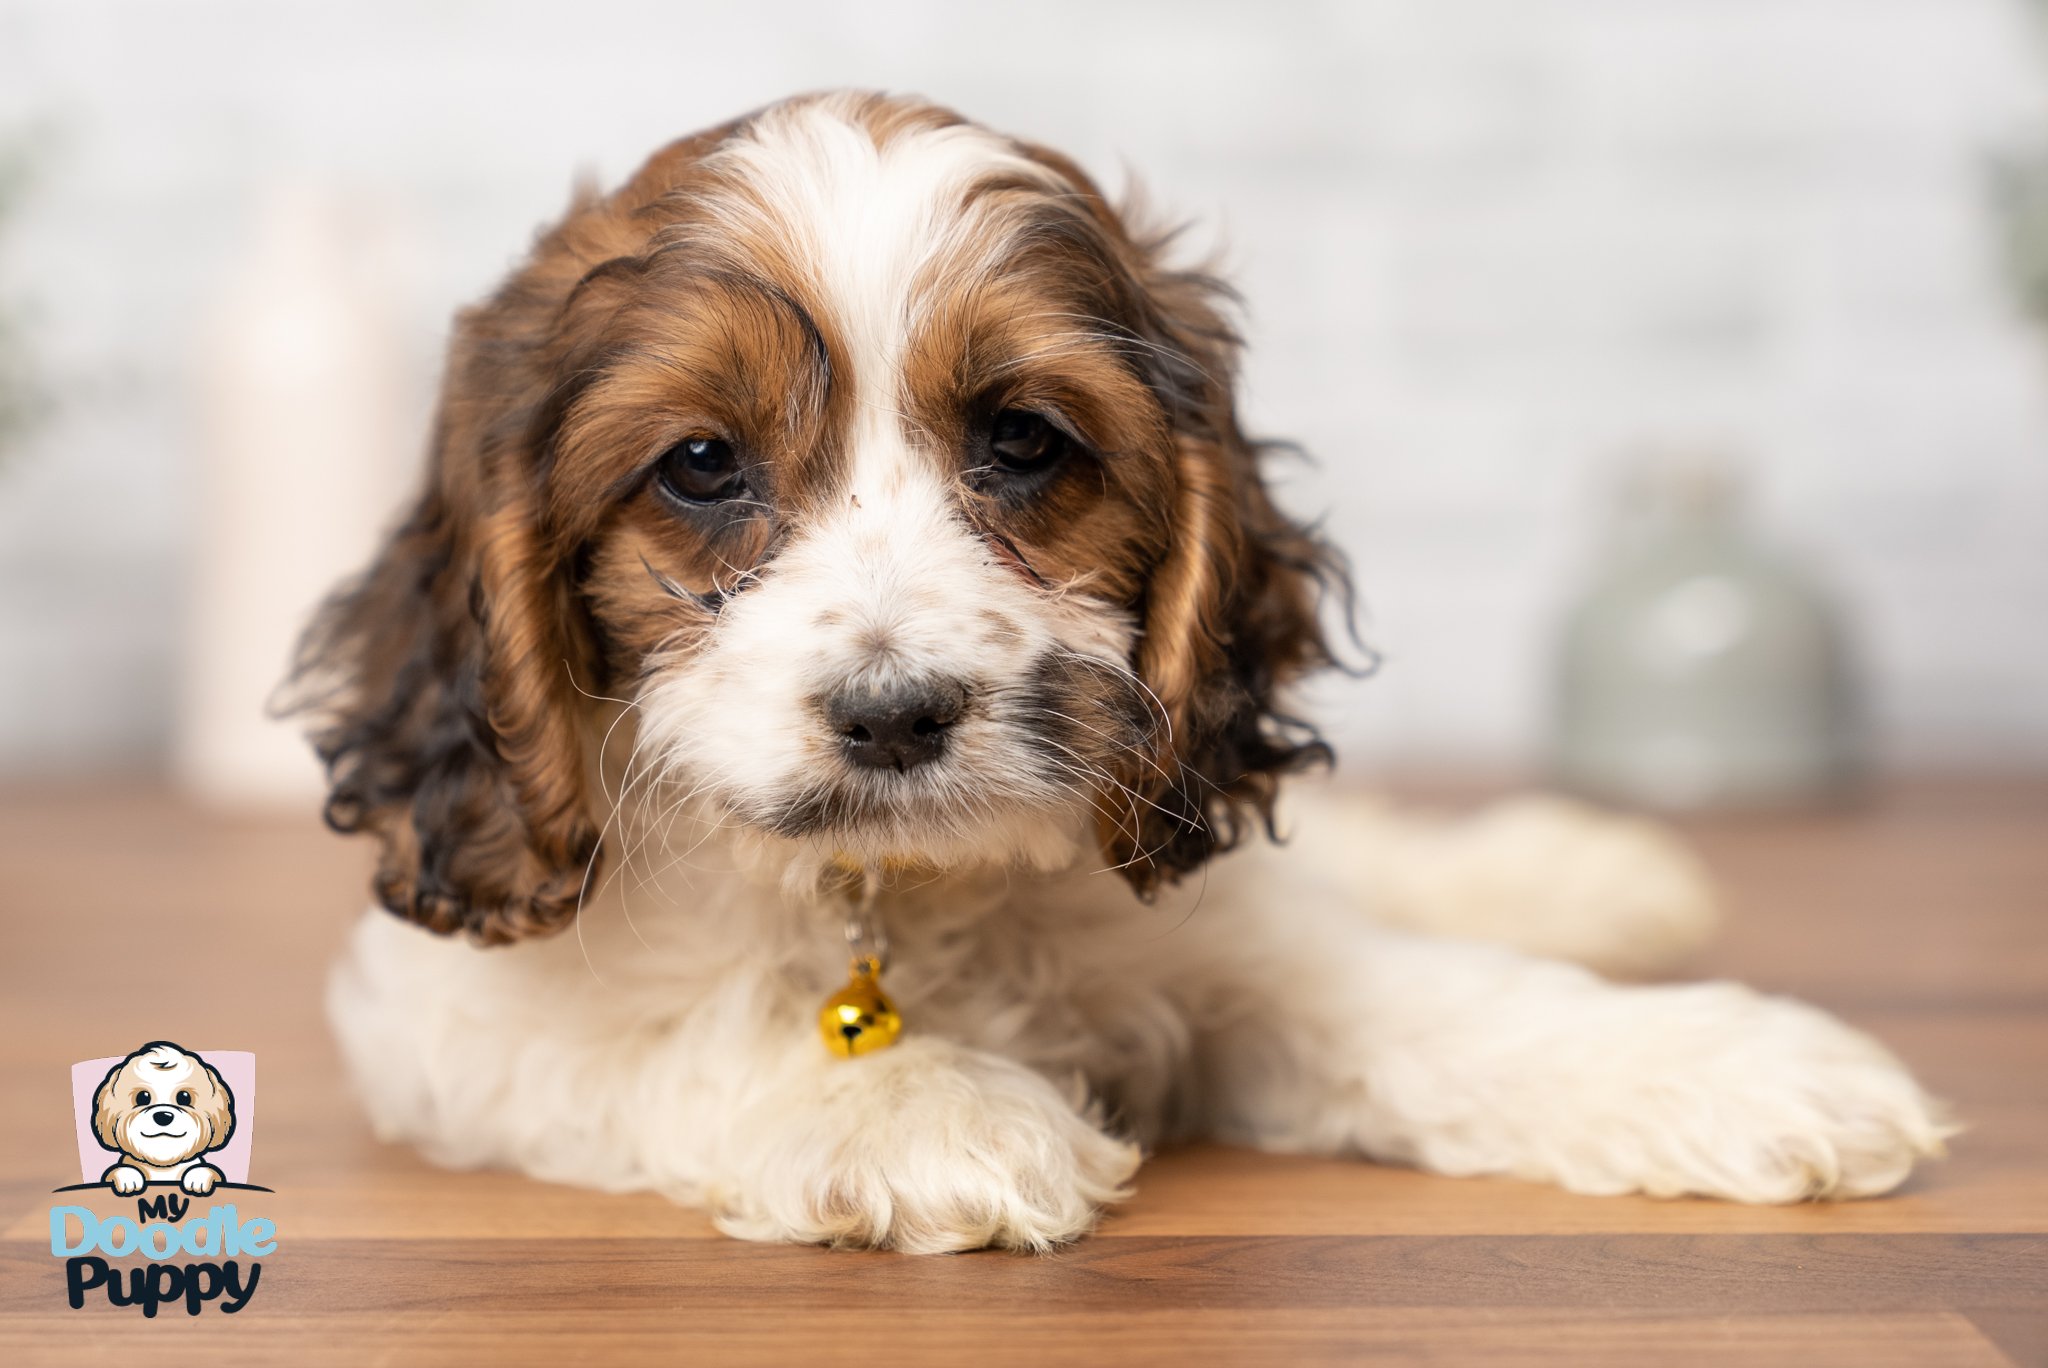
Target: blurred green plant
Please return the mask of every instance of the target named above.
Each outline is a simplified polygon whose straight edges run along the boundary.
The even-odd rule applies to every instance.
[[[2037,136],[2032,146],[1995,155],[1991,164],[1991,189],[2001,231],[2004,267],[2019,302],[2037,323],[2048,324],[2048,141]],[[2038,38],[2048,40],[2048,0],[2027,0]],[[2044,80],[2048,82],[2048,45],[2035,58]]]
[[[18,305],[0,295],[0,452],[29,428],[43,410],[43,400],[29,359],[25,324]],[[4,247],[9,221],[25,196],[30,180],[29,158],[24,146],[0,144],[0,247]]]
[[[2003,260],[2007,277],[2022,306],[2039,323],[2048,324],[2048,153],[2038,152],[2023,155],[2006,154],[1992,163],[1992,190],[2002,236]]]

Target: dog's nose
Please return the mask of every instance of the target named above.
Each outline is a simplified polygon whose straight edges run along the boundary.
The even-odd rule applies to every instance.
[[[152,1121],[160,1126],[169,1126],[175,1119],[174,1113],[168,1110],[156,1110],[152,1115]]]
[[[879,689],[848,689],[832,695],[824,704],[825,719],[840,738],[847,760],[864,767],[906,771],[940,758],[944,751],[949,731],[960,715],[967,697],[965,688],[955,681],[925,680]]]

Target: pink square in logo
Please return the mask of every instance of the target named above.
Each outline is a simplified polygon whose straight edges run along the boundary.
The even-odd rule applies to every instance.
[[[203,1160],[219,1170],[228,1183],[248,1183],[255,1103],[255,1060],[253,1052],[190,1050],[218,1071],[234,1098],[235,1126],[226,1146],[204,1153]],[[94,1131],[94,1101],[97,1091],[112,1070],[123,1063],[126,1055],[77,1062],[71,1068],[76,1131],[83,1183],[97,1183],[120,1156],[102,1145]]]

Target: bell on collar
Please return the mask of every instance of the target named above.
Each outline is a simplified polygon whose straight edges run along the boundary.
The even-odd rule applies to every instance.
[[[894,1043],[902,1030],[902,1019],[894,1004],[878,983],[880,964],[875,958],[855,958],[848,984],[826,1000],[819,1017],[821,1035],[831,1052],[848,1058],[877,1051]]]

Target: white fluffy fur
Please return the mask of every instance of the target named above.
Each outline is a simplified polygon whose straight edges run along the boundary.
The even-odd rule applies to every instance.
[[[511,1165],[545,1179],[611,1189],[653,1188],[712,1209],[724,1229],[748,1237],[948,1250],[991,1243],[1036,1249],[1080,1235],[1132,1177],[1142,1144],[1201,1134],[1283,1151],[1366,1155],[1458,1174],[1507,1173],[1593,1193],[1703,1194],[1759,1203],[1884,1192],[1939,1146],[1945,1125],[1910,1076],[1879,1045],[1811,1008],[1727,984],[1628,988],[1490,944],[1423,937],[1373,924],[1371,874],[1399,864],[1396,836],[1360,831],[1379,847],[1374,869],[1271,847],[1221,861],[1206,883],[1144,908],[1109,875],[967,876],[905,891],[891,902],[896,963],[889,980],[911,1026],[896,1048],[849,1062],[827,1054],[813,1026],[818,1001],[844,977],[836,907],[789,895],[778,875],[713,837],[683,879],[618,880],[584,912],[576,935],[486,951],[369,914],[332,986],[331,1010],[379,1131],[454,1166]],[[1619,885],[1578,905],[1575,937],[1595,949],[1602,921],[1638,962],[1655,949],[1644,930],[1676,919]],[[1553,829],[1558,866],[1590,856],[1612,833],[1593,823]],[[1410,921],[1505,920],[1511,907],[1410,904]]]
[[[1570,960],[1616,975],[1645,975],[1664,970],[1709,940],[1719,918],[1709,881],[1689,852],[1653,822],[1610,814],[1553,796],[1527,795],[1492,805],[1463,820],[1446,820],[1358,795],[1308,805],[1295,822],[1299,859],[1310,862],[1334,858],[1375,870],[1374,917],[1392,926],[1499,942],[1538,955]]]
[[[1215,1136],[1277,1150],[1369,1155],[1453,1173],[1510,1173],[1590,1192],[1701,1193],[1754,1202],[1883,1192],[1938,1145],[1944,1126],[1911,1078],[1878,1045],[1812,1009],[1728,985],[1628,988],[1461,934],[1633,970],[1664,962],[1705,934],[1712,904],[1691,864],[1656,833],[1563,806],[1523,805],[1453,828],[1334,800],[1303,809],[1298,842],[1234,854],[1148,907],[1099,865],[1083,786],[1025,743],[1029,709],[1004,701],[1037,660],[1064,651],[1121,670],[1135,626],[1077,586],[1050,596],[993,560],[953,513],[939,464],[904,429],[891,388],[922,280],[988,236],[950,210],[964,177],[999,162],[1030,175],[1001,142],[970,128],[918,134],[879,152],[823,102],[777,111],[726,152],[760,193],[726,212],[768,216],[798,242],[842,335],[861,402],[845,504],[801,527],[704,640],[662,664],[622,718],[613,749],[636,757],[611,835],[614,871],[563,937],[485,951],[370,914],[332,983],[331,1012],[379,1132],[453,1165],[508,1165],[556,1182],[669,1192],[746,1237],[944,1250],[991,1244],[1037,1249],[1078,1236],[1127,1188],[1144,1146],[1172,1136]],[[977,710],[954,727],[943,764],[872,777],[895,805],[855,827],[783,840],[760,828],[824,778],[846,779],[809,702],[828,690],[911,674],[972,680]],[[817,894],[821,870],[846,860],[949,870],[894,882],[881,901],[896,953],[887,981],[909,1023],[900,1045],[850,1062],[821,1046],[814,1013],[845,973],[840,906]]]

